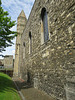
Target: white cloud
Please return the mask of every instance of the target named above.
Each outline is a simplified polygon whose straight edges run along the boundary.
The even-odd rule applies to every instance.
[[[8,11],[9,15],[9,17],[10,15],[12,20],[16,20],[17,23],[17,18],[19,15],[22,9],[23,10],[24,10],[26,17],[28,18],[29,15],[32,7],[35,0],[1,0],[2,2],[2,6],[5,11]],[[6,51],[1,54],[6,55],[13,55],[14,57],[15,51],[14,53],[15,49],[15,45],[14,44],[13,46],[6,48]],[[15,26],[11,28],[12,31],[16,31],[16,26]],[[14,43],[15,44],[15,38],[13,41]],[[1,58],[1,57],[0,56],[0,58]]]
[[[10,15],[10,17],[11,15],[14,20],[16,17],[16,20],[18,16],[22,9],[24,10],[27,18],[28,18],[30,12],[33,4],[35,0],[2,0],[2,4],[4,9],[7,10],[8,10],[8,11]]]
[[[12,50],[12,53],[15,54],[15,50]]]

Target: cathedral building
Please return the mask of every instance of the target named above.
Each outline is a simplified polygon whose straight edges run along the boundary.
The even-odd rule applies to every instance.
[[[35,0],[33,7],[30,14],[29,18],[27,19],[24,13],[25,11],[22,10],[17,20],[17,30],[18,34],[16,40],[15,62],[14,67],[14,75],[15,75],[25,80],[26,81],[31,83],[33,87],[42,91],[43,91],[49,95],[52,96],[58,100],[75,100],[75,76],[75,0]],[[68,86],[69,87],[71,91],[68,90]]]

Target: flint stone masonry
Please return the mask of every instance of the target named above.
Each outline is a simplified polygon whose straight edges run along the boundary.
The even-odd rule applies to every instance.
[[[14,60],[19,59],[17,67],[15,65],[16,72],[17,70],[17,75],[25,80],[29,80],[30,82],[34,87],[35,88],[39,89],[59,100],[68,100],[66,96],[66,92],[65,87],[67,83],[66,80],[66,78],[70,78],[74,76],[75,76],[75,0],[35,0],[33,7],[27,22],[26,23],[25,27],[21,34],[21,39],[20,43],[19,56],[16,57],[19,57]],[[41,44],[42,39],[41,37],[42,23],[41,14],[42,8],[45,8],[47,13],[48,22],[49,40]],[[29,32],[31,32],[31,36],[32,41],[31,45],[32,49],[32,51],[30,54],[29,51],[30,46],[29,39]],[[17,53],[17,50],[16,51]],[[30,74],[27,74],[28,73]]]

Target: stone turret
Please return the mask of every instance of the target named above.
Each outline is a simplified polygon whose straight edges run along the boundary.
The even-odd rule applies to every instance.
[[[19,73],[18,69],[19,71],[19,65],[20,51],[20,47],[21,41],[21,37],[23,33],[23,31],[26,25],[27,21],[27,19],[23,10],[22,10],[20,14],[17,19],[17,34],[18,34],[16,38],[16,43],[15,56],[14,69],[14,75],[18,75],[18,71]]]
[[[20,14],[17,19],[17,31],[18,33],[22,34],[27,22],[27,19],[23,10],[22,10]]]

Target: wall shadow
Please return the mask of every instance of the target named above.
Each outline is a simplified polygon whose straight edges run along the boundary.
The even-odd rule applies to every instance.
[[[17,80],[15,81],[14,81],[19,88],[19,92],[21,89],[28,89],[33,87],[33,86],[30,82],[22,81],[24,82]]]
[[[16,90],[14,89],[16,89],[14,84],[12,80],[10,79],[12,78],[3,77],[5,76],[0,76],[0,93],[2,93],[3,91],[3,93],[7,91],[11,92],[13,92],[11,91],[16,92]]]
[[[0,72],[6,74],[11,77],[13,77],[13,70],[12,70],[0,69]]]

